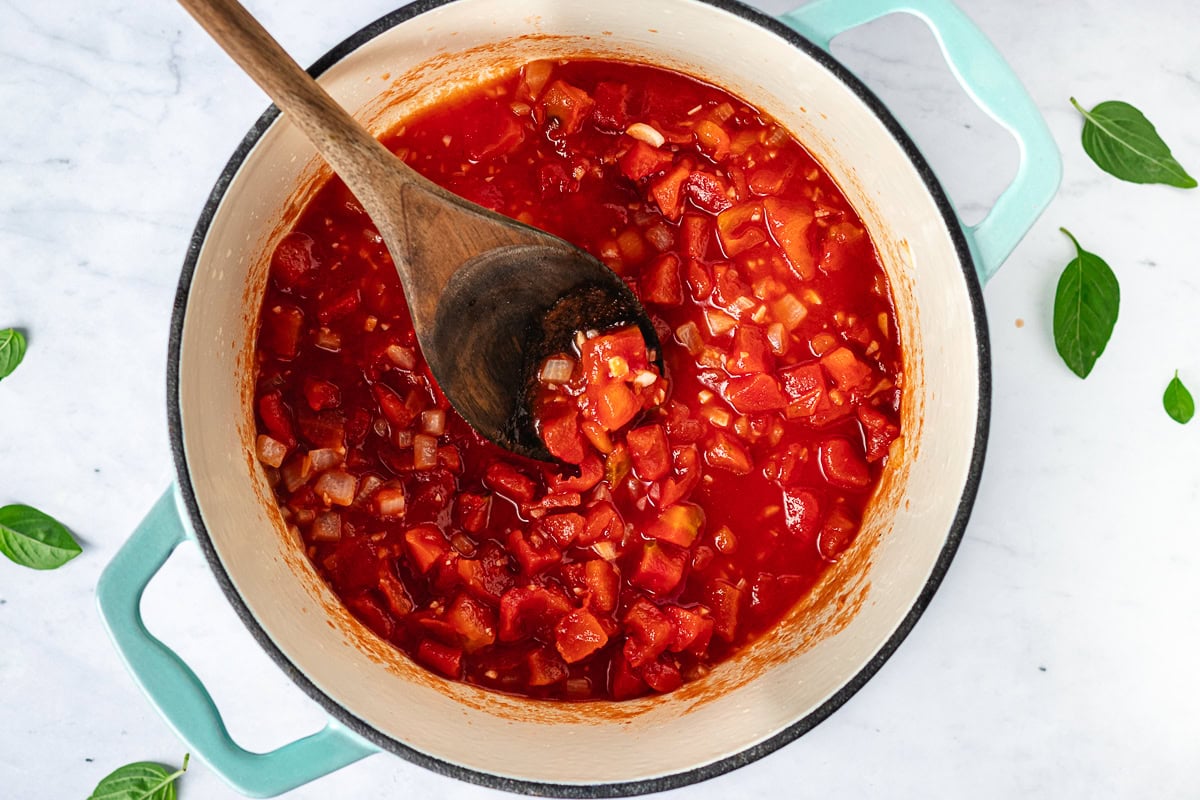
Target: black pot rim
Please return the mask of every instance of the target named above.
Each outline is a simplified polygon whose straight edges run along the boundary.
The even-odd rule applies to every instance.
[[[298,686],[336,720],[376,746],[437,773],[486,787],[530,795],[572,798],[624,797],[668,790],[707,780],[758,760],[807,733],[849,700],[882,666],[911,631],[939,587],[960,544],[978,490],[989,432],[991,387],[990,347],[981,287],[969,248],[953,207],[925,158],[884,104],[840,62],[780,22],[735,0],[697,0],[753,23],[780,37],[821,64],[869,107],[905,152],[937,205],[962,267],[974,321],[979,365],[979,405],[970,466],[962,496],[944,545],[927,581],[912,608],[869,662],[821,706],[778,733],[733,755],[692,769],[648,779],[612,783],[564,784],[519,780],[471,769],[423,753],[375,729],[321,690],[279,649],[245,604],[218,556],[200,512],[185,453],[179,397],[180,352],[187,301],[202,246],[217,211],[232,180],[255,145],[280,114],[272,104],[253,125],[220,174],[200,216],[188,247],[173,307],[167,370],[168,425],[179,488],[197,541],[224,594],[257,642]],[[307,70],[317,77],[362,45],[406,20],[457,0],[417,0],[376,20],[338,44]]]

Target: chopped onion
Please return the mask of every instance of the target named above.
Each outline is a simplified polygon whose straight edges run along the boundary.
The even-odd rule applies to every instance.
[[[342,523],[341,514],[336,511],[329,511],[319,514],[314,520],[310,529],[310,537],[317,541],[336,541],[340,539],[342,534]]]
[[[473,556],[476,550],[475,543],[464,533],[460,531],[455,533],[451,537],[451,543],[455,550],[461,555],[469,557]]]
[[[393,437],[393,444],[399,449],[405,449],[412,446],[414,436],[413,431],[407,429],[396,431]]]
[[[288,492],[294,492],[302,486],[307,483],[313,472],[311,462],[306,454],[297,454],[286,462],[281,468],[281,477]]]
[[[433,409],[421,412],[421,428],[426,433],[435,436],[441,436],[445,431],[445,412],[440,409]]]
[[[397,366],[406,370],[412,370],[416,365],[417,361],[415,351],[411,348],[395,344],[392,344],[384,351],[388,358]]]
[[[315,335],[314,340],[316,346],[327,351],[336,352],[340,351],[341,345],[341,335],[325,327],[320,327]]]
[[[351,474],[338,470],[330,470],[322,474],[315,483],[313,488],[317,495],[333,505],[348,506],[353,502],[358,481]]]
[[[418,434],[413,437],[413,465],[416,470],[428,470],[437,467],[437,438],[426,434]]]
[[[763,138],[763,144],[770,148],[779,147],[787,143],[790,137],[787,131],[781,127],[777,126],[773,126],[767,135]]]
[[[277,468],[281,466],[289,450],[286,445],[267,435],[260,435],[257,439],[257,454],[259,461],[268,466]]]
[[[645,239],[656,249],[660,251],[664,251],[671,247],[675,242],[675,238],[670,228],[660,222],[645,230]]]
[[[343,455],[338,449],[330,448],[321,448],[309,451],[308,457],[315,472],[323,472],[343,462]]]
[[[782,297],[773,304],[773,310],[778,320],[789,332],[795,330],[807,315],[807,308],[793,295],[789,293]]]
[[[641,388],[645,388],[653,384],[658,380],[658,376],[654,372],[647,370],[639,370],[633,380],[633,384]]]
[[[367,474],[360,482],[357,494],[353,505],[358,506],[363,504],[370,499],[373,493],[384,484],[383,479],[373,474]]]
[[[544,383],[553,384],[560,384],[569,382],[574,370],[574,361],[566,356],[558,355],[546,360],[539,375],[539,380]]]
[[[708,307],[705,311],[706,321],[711,334],[715,336],[721,336],[730,331],[737,325],[737,320],[722,311]]]
[[[717,406],[706,406],[700,411],[701,415],[716,427],[727,428],[730,424],[732,417],[728,410]]]
[[[768,326],[766,334],[772,353],[777,356],[785,354],[788,348],[788,336],[783,324],[779,322],[775,322]]]
[[[719,123],[724,123],[733,116],[735,110],[731,104],[727,102],[723,102],[714,108],[710,115],[712,119]]]
[[[657,148],[662,146],[666,140],[663,134],[653,127],[645,123],[638,122],[631,125],[626,129],[626,134]]]
[[[406,495],[402,486],[390,486],[379,489],[375,494],[374,503],[377,514],[384,517],[400,517],[405,514],[407,505]]]
[[[690,354],[695,355],[699,353],[703,348],[705,344],[701,333],[697,325],[694,322],[690,321],[677,328],[675,332],[677,340],[687,349]]]
[[[601,541],[593,545],[592,548],[599,556],[607,561],[616,561],[617,553],[616,543],[609,541]]]
[[[627,360],[620,356],[614,356],[608,359],[608,370],[610,378],[619,379],[623,378],[629,373],[630,369]]]

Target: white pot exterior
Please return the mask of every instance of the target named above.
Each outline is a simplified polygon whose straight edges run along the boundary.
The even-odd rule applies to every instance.
[[[288,122],[271,121],[248,153],[231,161],[228,187],[219,184],[185,272],[172,347],[178,394],[170,398],[183,495],[212,566],[251,629],[302,686],[341,719],[387,749],[468,779],[547,783],[583,793],[618,791],[612,783],[647,782],[640,788],[661,788],[729,769],[806,731],[858,688],[897,644],[931,596],[960,536],[980,469],[987,414],[987,365],[979,292],[947,202],[882,118],[843,79],[781,32],[756,23],[745,9],[726,9],[694,0],[523,0],[458,0],[394,25],[395,16],[369,30],[378,34],[331,65],[320,82],[380,134],[405,112],[436,99],[446,88],[536,58],[588,55],[638,60],[678,69],[725,87],[781,121],[824,164],[864,220],[881,254],[896,301],[906,365],[903,456],[892,461],[858,540],[806,604],[784,627],[698,682],[666,696],[621,703],[563,704],[520,700],[441,680],[413,664],[350,617],[285,530],[254,452],[252,349],[270,251],[323,173],[313,149]]]

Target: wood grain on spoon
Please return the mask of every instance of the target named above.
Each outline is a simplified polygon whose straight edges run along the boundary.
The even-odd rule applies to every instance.
[[[530,364],[561,346],[571,330],[638,324],[653,351],[659,347],[652,325],[629,288],[599,261],[562,240],[461,199],[416,173],[388,150],[317,84],[236,0],[178,0],[307,137],[362,204],[385,241],[403,284],[415,331],[430,368],[447,398],[472,426],[497,443],[523,455],[546,460],[550,458],[531,424],[526,395]],[[542,331],[541,318],[555,304],[571,310],[570,319],[556,319],[552,330]]]

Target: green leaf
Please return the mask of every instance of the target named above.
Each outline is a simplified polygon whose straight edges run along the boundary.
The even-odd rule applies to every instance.
[[[1081,378],[1087,377],[1110,339],[1118,315],[1120,296],[1118,280],[1108,265],[1098,256],[1083,250],[1072,234],[1064,228],[1059,229],[1069,237],[1076,247],[1077,255],[1065,268],[1059,280],[1055,299],[1053,325],[1056,348],[1068,367]]]
[[[190,755],[186,753],[181,769],[169,774],[166,767],[152,762],[137,762],[122,766],[104,778],[97,786],[87,800],[176,800],[175,781],[186,772]]]
[[[12,328],[0,330],[0,380],[13,372],[23,359],[26,351],[26,341],[24,336],[18,331]]]
[[[68,530],[58,521],[38,510],[25,505],[8,505],[0,509],[0,552],[19,565],[41,570],[56,569],[79,554],[81,549]]]
[[[1087,112],[1073,97],[1069,100],[1085,118],[1082,134],[1082,144],[1085,151],[1100,168],[1120,179],[1136,183],[1159,183],[1182,188],[1196,188],[1197,183],[1172,156],[1170,149],[1158,135],[1152,123],[1134,106],[1118,101],[1103,102]]]
[[[1179,378],[1177,370],[1175,375],[1166,388],[1163,398],[1163,404],[1167,413],[1172,419],[1181,424],[1185,424],[1191,420],[1195,412],[1194,401],[1191,394]]]

